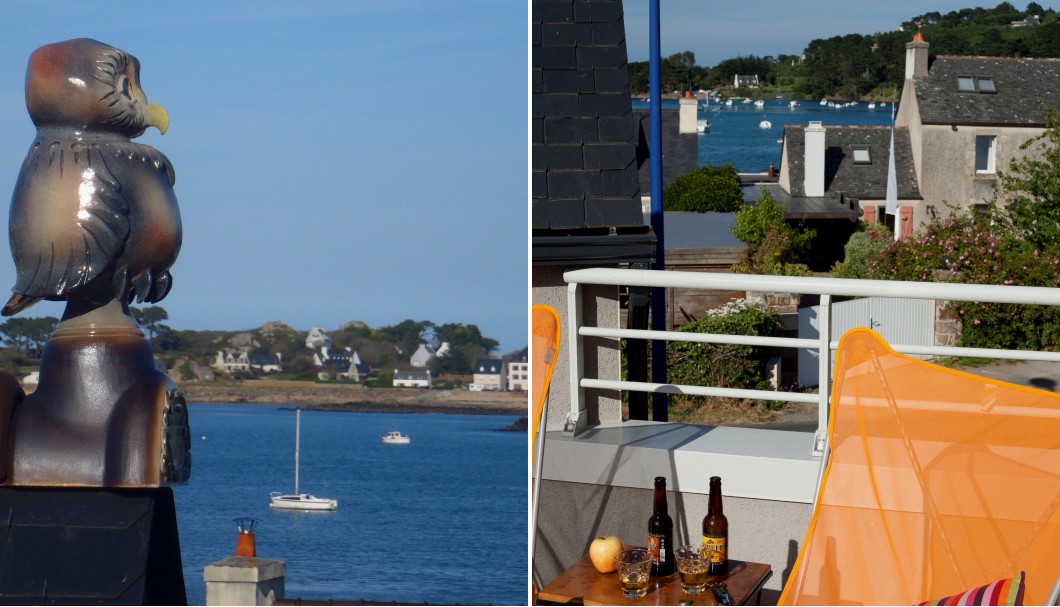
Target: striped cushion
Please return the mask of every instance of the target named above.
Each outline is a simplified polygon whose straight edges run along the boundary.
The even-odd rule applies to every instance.
[[[1025,586],[1025,572],[1021,572],[1013,578],[999,580],[990,584],[971,589],[963,593],[933,601],[923,602],[918,605],[1023,605],[1023,598]]]

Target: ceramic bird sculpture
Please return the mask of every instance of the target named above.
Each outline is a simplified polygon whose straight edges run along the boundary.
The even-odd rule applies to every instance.
[[[100,306],[109,300],[155,302],[165,297],[173,283],[169,271],[180,249],[182,233],[178,207],[172,187],[176,177],[168,159],[152,147],[131,141],[152,125],[164,133],[168,127],[168,114],[158,105],[149,105],[140,84],[140,62],[128,53],[92,39],[83,38],[42,46],[31,55],[26,78],[26,104],[38,133],[21,169],[12,198],[9,226],[11,249],[17,271],[14,293],[1,312],[8,317],[41,300],[82,300],[87,306]]]
[[[63,318],[43,349],[37,388],[28,396],[13,378],[0,373],[0,484],[20,486],[151,487],[186,482],[190,474],[190,439],[186,402],[178,386],[156,367],[151,347],[130,313],[130,302],[159,302],[173,284],[169,271],[178,254],[183,234],[173,186],[175,179],[169,160],[154,148],[132,141],[152,125],[165,133],[169,117],[159,106],[149,105],[140,84],[140,65],[135,56],[95,40],[83,38],[43,46],[31,54],[26,75],[26,104],[37,134],[18,175],[11,202],[9,232],[17,279],[2,315],[12,315],[43,299],[67,302]]]

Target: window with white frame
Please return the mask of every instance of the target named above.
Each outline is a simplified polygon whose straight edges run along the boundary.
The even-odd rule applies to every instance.
[[[976,137],[976,150],[975,165],[976,173],[996,173],[996,163],[995,159],[996,151],[996,137],[991,135],[980,135]]]

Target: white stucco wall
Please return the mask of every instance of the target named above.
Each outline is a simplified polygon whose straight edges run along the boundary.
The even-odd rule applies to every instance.
[[[950,213],[946,203],[962,208],[988,202],[993,199],[996,187],[1001,187],[996,173],[977,174],[975,166],[976,154],[976,137],[982,135],[996,136],[995,165],[998,170],[1008,171],[1013,159],[1034,152],[1020,149],[1022,144],[1043,132],[1041,128],[951,125],[924,125],[922,129],[923,145],[921,153],[925,159],[920,187],[924,201],[914,218],[915,225],[927,220],[927,205],[934,205],[939,217],[946,217]]]
[[[532,269],[532,304],[544,304],[553,306],[560,315],[562,331],[561,352],[551,381],[547,407],[546,429],[560,430],[570,410],[570,387],[569,344],[567,308],[567,286],[562,277],[563,267],[539,266]],[[619,380],[621,376],[621,360],[618,340],[601,338],[584,338],[585,376]],[[618,287],[600,286],[584,286],[583,291],[583,311],[587,325],[615,328],[619,323]],[[604,422],[621,421],[622,414],[620,395],[618,391],[586,390],[585,400],[589,426]]]

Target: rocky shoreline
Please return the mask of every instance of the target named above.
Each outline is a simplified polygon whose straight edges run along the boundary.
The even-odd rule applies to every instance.
[[[222,382],[182,382],[181,387],[188,403],[227,403],[289,405],[312,410],[401,413],[429,413],[525,416],[529,410],[527,393],[486,392],[472,392],[464,390],[428,390],[405,388],[379,388],[371,389],[358,385],[268,380],[249,380]]]

